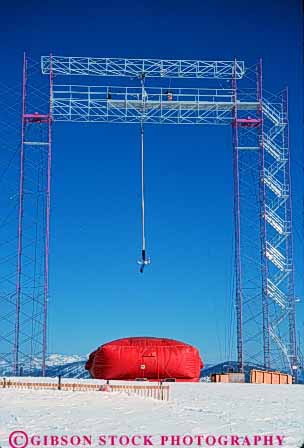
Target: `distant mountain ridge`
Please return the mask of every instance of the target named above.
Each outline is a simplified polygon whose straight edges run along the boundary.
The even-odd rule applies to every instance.
[[[85,370],[85,363],[89,356],[83,355],[73,355],[53,354],[49,354],[46,359],[46,376],[51,377],[55,377],[59,375],[63,377],[70,378],[88,378],[90,377],[89,373]],[[41,363],[38,359],[33,361],[30,371],[25,368],[27,367],[20,366],[20,374],[24,376],[41,376]],[[0,376],[10,376],[13,374],[12,367],[0,361]]]
[[[51,354],[47,356],[46,363],[49,367],[57,365],[62,365],[71,363],[87,361],[85,360],[89,357],[86,355],[73,355],[55,354]]]
[[[46,363],[46,377],[58,377],[60,374],[63,378],[90,379],[90,373],[85,368],[85,364],[88,358],[88,355],[73,355],[51,354],[47,356]],[[213,365],[207,363],[201,371],[201,378],[205,378],[209,377],[214,373],[225,373],[231,371],[238,372],[238,364],[234,361],[227,361]],[[32,369],[28,372],[24,367],[22,370],[21,376],[41,376],[41,361],[40,364],[37,360],[33,362]],[[0,376],[13,376],[12,368],[0,362]],[[248,383],[250,375],[250,370],[255,369],[264,370],[262,366],[247,364],[244,367],[245,376]],[[304,383],[304,376],[302,370],[299,373],[299,382]]]
[[[85,364],[88,358],[88,355],[71,355],[55,354],[51,354],[47,356],[46,363],[46,377],[56,377],[60,375],[65,378],[72,378],[83,379],[90,378],[90,374],[85,368]],[[21,375],[24,376],[41,376],[41,361],[37,360],[32,363],[32,368],[29,372],[26,368],[22,368]],[[8,366],[0,362],[0,376],[10,376],[13,374],[11,366]],[[211,365],[206,364],[205,368],[211,367]]]

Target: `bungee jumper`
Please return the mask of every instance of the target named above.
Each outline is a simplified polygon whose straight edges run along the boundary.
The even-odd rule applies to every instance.
[[[143,73],[141,78],[142,94],[142,117],[140,129],[141,143],[141,211],[142,223],[141,221],[142,226],[141,233],[142,244],[141,259],[137,261],[140,266],[140,273],[144,273],[144,267],[150,264],[151,262],[150,258],[146,256],[146,252],[145,229],[145,214],[144,191],[144,129],[143,118],[145,114],[145,105],[148,96],[145,90],[144,85],[144,75]]]
[[[142,273],[144,272],[144,268],[145,266],[150,264],[151,262],[150,258],[146,258],[146,251],[144,250],[142,250],[142,259],[137,261],[140,266],[140,273]]]

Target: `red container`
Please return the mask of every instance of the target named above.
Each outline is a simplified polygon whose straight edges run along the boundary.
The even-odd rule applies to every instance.
[[[177,381],[184,381],[195,382],[199,381],[200,371],[203,366],[198,350],[190,345],[172,339],[148,337],[132,337],[113,341],[103,345],[95,351],[91,353],[85,367],[91,373],[92,377],[100,379],[133,380],[144,378],[152,381],[156,381],[168,379],[173,379]]]

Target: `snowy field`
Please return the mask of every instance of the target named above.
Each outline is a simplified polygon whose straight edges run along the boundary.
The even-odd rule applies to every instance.
[[[184,445],[181,438],[179,446],[199,446],[197,435],[231,436],[235,435],[244,436],[248,435],[248,439],[239,438],[238,443],[242,446],[265,446],[263,440],[256,439],[254,444],[253,436],[274,435],[285,436],[282,446],[290,448],[300,447],[304,440],[304,386],[292,385],[288,386],[239,384],[218,384],[206,383],[184,384],[170,384],[171,396],[169,403],[111,392],[78,392],[0,389],[0,447],[8,447],[9,434],[13,431],[20,430],[25,431],[28,435],[83,436],[91,436],[91,446],[99,446],[99,435],[151,435],[151,440],[154,446],[173,446],[171,439],[161,441],[161,435],[184,435],[193,436],[184,439],[188,445]],[[200,446],[238,446],[235,438],[232,445],[230,437],[225,445],[225,437],[213,444],[212,438],[202,440]],[[44,441],[36,437],[27,446],[51,446],[50,440]],[[24,446],[22,437],[14,441],[19,448]],[[63,438],[58,446],[72,446],[69,438],[66,444]],[[81,439],[81,446],[87,445],[88,439]],[[280,446],[275,436],[272,446]],[[73,444],[78,445],[78,439],[73,438]],[[111,446],[111,442],[108,438],[106,446]],[[115,446],[120,446],[115,440]],[[139,443],[139,438],[134,441]]]

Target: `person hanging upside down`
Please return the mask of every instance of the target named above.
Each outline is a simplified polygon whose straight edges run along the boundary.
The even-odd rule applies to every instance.
[[[146,251],[144,250],[142,250],[142,260],[140,260],[139,259],[138,264],[140,264],[140,273],[142,273],[144,272],[144,268],[145,266],[150,264],[151,262],[150,258],[146,258]]]

